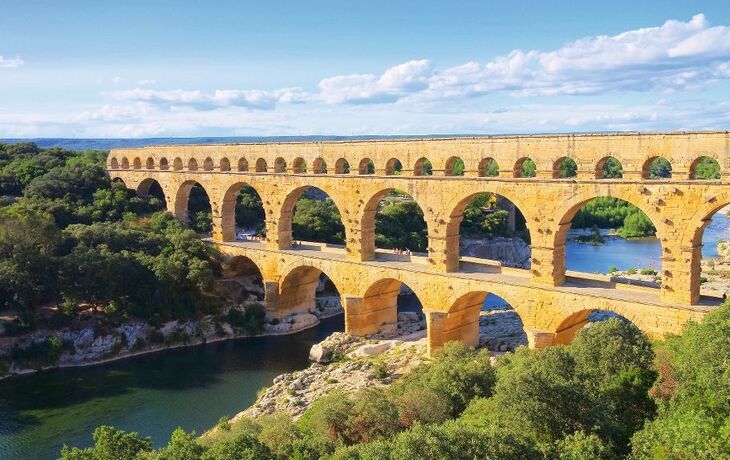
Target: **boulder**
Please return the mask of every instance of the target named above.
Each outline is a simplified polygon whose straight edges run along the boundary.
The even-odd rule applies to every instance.
[[[315,344],[310,350],[309,356],[309,360],[320,363],[327,363],[331,362],[332,358],[332,349],[324,346],[320,343],[321,344]]]
[[[347,354],[350,357],[356,357],[361,356],[370,357],[377,356],[395,347],[398,342],[396,341],[383,341],[373,344],[366,344],[359,347],[355,350]]]
[[[301,313],[293,315],[291,323],[292,326],[292,330],[298,330],[312,326],[318,323],[319,319],[316,315],[309,313]]]
[[[399,312],[397,318],[398,321],[410,321],[415,322],[420,321],[420,318],[418,312]]]

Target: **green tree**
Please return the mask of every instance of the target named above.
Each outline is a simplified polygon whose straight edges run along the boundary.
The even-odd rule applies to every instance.
[[[427,247],[427,232],[422,210],[414,200],[404,200],[402,201],[386,201],[376,216],[376,243],[378,247],[387,248],[406,248],[416,251],[425,251]]]
[[[575,177],[577,174],[577,163],[571,158],[567,157],[560,163],[559,178],[566,178]]]
[[[181,428],[177,428],[172,434],[168,445],[161,449],[153,455],[150,455],[151,460],[199,460],[206,449],[198,443],[194,433],[188,433]]]
[[[152,442],[150,438],[140,438],[138,433],[132,432],[128,433],[109,426],[101,426],[96,428],[93,434],[94,446],[86,449],[72,448],[64,446],[61,452],[61,460],[106,460],[135,459],[138,455],[152,450]]]
[[[710,180],[715,180],[720,179],[720,167],[718,162],[712,158],[704,156],[696,160],[694,168],[693,179]]]
[[[265,214],[261,198],[252,186],[244,186],[238,194],[235,212],[236,225],[241,228],[253,229],[260,232],[265,226]]]
[[[528,178],[536,176],[536,165],[532,159],[528,158],[522,162],[520,172],[522,177]]]
[[[344,243],[344,228],[339,211],[332,200],[328,198],[321,200],[301,197],[298,201],[294,209],[292,220],[292,235],[295,240],[315,241],[340,244]]]
[[[622,168],[621,164],[617,159],[613,157],[608,157],[605,161],[602,167],[602,178],[607,179],[611,179],[622,178]]]
[[[262,443],[253,435],[244,432],[215,444],[201,456],[201,460],[273,460],[276,458],[267,446]]]
[[[654,159],[650,165],[649,175],[649,179],[658,179],[671,178],[672,171],[670,162],[662,157],[658,157]]]

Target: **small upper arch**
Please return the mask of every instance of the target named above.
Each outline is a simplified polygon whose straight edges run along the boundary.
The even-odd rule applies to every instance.
[[[518,178],[530,178],[536,176],[536,164],[531,158],[527,157],[522,157],[515,162],[513,172],[513,177]]]
[[[335,174],[349,174],[350,172],[350,166],[348,161],[344,158],[340,158],[336,161],[335,166]]]
[[[375,166],[372,160],[366,157],[361,160],[358,167],[358,174],[362,175],[366,175],[375,174]]]
[[[112,157],[110,163],[112,169],[118,169],[119,167],[119,163],[116,157]]]
[[[145,164],[146,169],[151,170],[149,169],[154,169],[154,159],[150,157],[148,157],[146,161],[146,166]]]
[[[494,158],[489,157],[481,160],[478,166],[478,172],[480,177],[499,177],[499,168],[498,164]]]
[[[655,156],[646,160],[642,166],[642,179],[654,180],[669,179],[672,177],[672,166],[670,161],[663,157],[659,156]]]
[[[182,159],[178,157],[179,158],[175,158],[173,164],[173,169],[178,171],[183,169],[183,164]]]
[[[188,163],[188,170],[191,171],[197,171],[198,167],[198,165],[197,161],[193,158],[191,158]]]
[[[716,180],[721,178],[721,170],[719,162],[716,159],[709,156],[701,156],[693,161],[690,167],[690,179],[697,180]]]
[[[167,170],[169,169],[169,165],[168,160],[164,157],[162,157],[159,162],[159,166],[160,170]]]
[[[255,167],[256,172],[266,172],[267,170],[267,163],[265,159],[263,158],[258,158],[256,162]]]
[[[135,157],[133,161],[133,169],[141,169],[142,167],[141,159],[139,157]]]
[[[312,168],[314,174],[326,174],[327,172],[327,167],[326,163],[323,158],[319,157],[315,159],[313,163]]]
[[[208,157],[204,160],[204,164],[203,169],[206,171],[212,171],[214,168],[214,163],[212,159],[213,158]]]
[[[124,157],[122,160],[122,168],[125,169],[129,169],[130,166],[128,158]]]
[[[452,156],[446,161],[444,169],[444,175],[449,176],[463,176],[465,172],[465,166],[464,162],[461,158],[456,156]]]
[[[286,172],[286,162],[284,158],[283,157],[279,157],[275,159],[274,168],[274,172],[277,173],[282,173]]]
[[[240,158],[238,161],[237,170],[240,172],[246,172],[249,170],[249,166],[248,161],[244,158]]]
[[[292,166],[292,172],[296,174],[302,174],[307,172],[307,168],[306,163],[304,159],[300,157],[298,157],[294,159]]]
[[[613,179],[622,178],[623,172],[622,166],[619,160],[612,156],[606,156],[600,160],[596,165],[595,175],[596,179]]]
[[[413,173],[415,177],[416,176],[429,176],[433,175],[433,169],[432,164],[427,158],[423,157],[415,162]]]
[[[565,156],[557,159],[553,164],[553,179],[566,178],[572,178],[577,176],[577,163],[571,157]]]
[[[392,158],[387,161],[385,171],[385,175],[400,175],[402,171],[402,164],[397,158]]]
[[[220,161],[219,167],[220,171],[230,171],[231,167],[230,162],[228,158],[224,157]]]

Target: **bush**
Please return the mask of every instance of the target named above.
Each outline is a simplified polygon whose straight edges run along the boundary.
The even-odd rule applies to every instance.
[[[63,347],[63,343],[61,339],[55,336],[51,336],[40,342],[36,342],[25,348],[16,347],[12,349],[11,354],[12,360],[24,367],[38,369],[56,364],[60,358]]]
[[[256,437],[248,433],[240,433],[233,437],[214,444],[201,456],[201,460],[275,460],[275,456],[268,447],[256,439]]]
[[[94,446],[86,449],[70,448],[65,444],[61,452],[61,460],[99,460],[134,459],[140,454],[152,451],[152,442],[150,438],[140,438],[137,432],[132,432],[129,433],[109,426],[101,426],[96,428],[93,434]]]

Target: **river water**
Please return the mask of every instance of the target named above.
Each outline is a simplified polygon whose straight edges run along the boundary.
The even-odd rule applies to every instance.
[[[289,336],[248,338],[162,352],[93,367],[52,370],[0,382],[0,459],[9,460],[20,459],[27,460],[56,458],[64,441],[70,445],[87,446],[91,444],[91,433],[97,425],[106,424],[152,436],[157,446],[165,444],[170,433],[178,426],[199,432],[213,426],[222,415],[231,416],[254,402],[257,390],[270,384],[275,375],[308,367],[308,352],[311,346],[334,331],[344,329],[342,315],[322,321],[318,327]],[[567,267],[572,270],[587,272],[606,272],[611,264],[620,269],[637,268],[659,268],[660,246],[658,239],[623,240],[615,238],[598,247],[569,241],[567,245]],[[715,257],[717,239],[728,239],[728,217],[718,212],[704,234],[703,257]],[[418,309],[416,296],[400,296],[399,310]],[[489,296],[484,304],[486,308],[500,306],[501,299]]]
[[[87,446],[91,444],[91,433],[97,425],[106,424],[152,437],[157,445],[166,444],[171,432],[178,426],[199,432],[211,427],[224,415],[232,416],[255,401],[257,389],[270,385],[274,376],[307,367],[309,348],[333,332],[344,329],[343,315],[322,321],[318,327],[288,336],[246,338],[194,347],[170,350],[92,367],[52,370],[0,382],[0,460],[24,460],[57,458],[64,441],[70,445]]]

